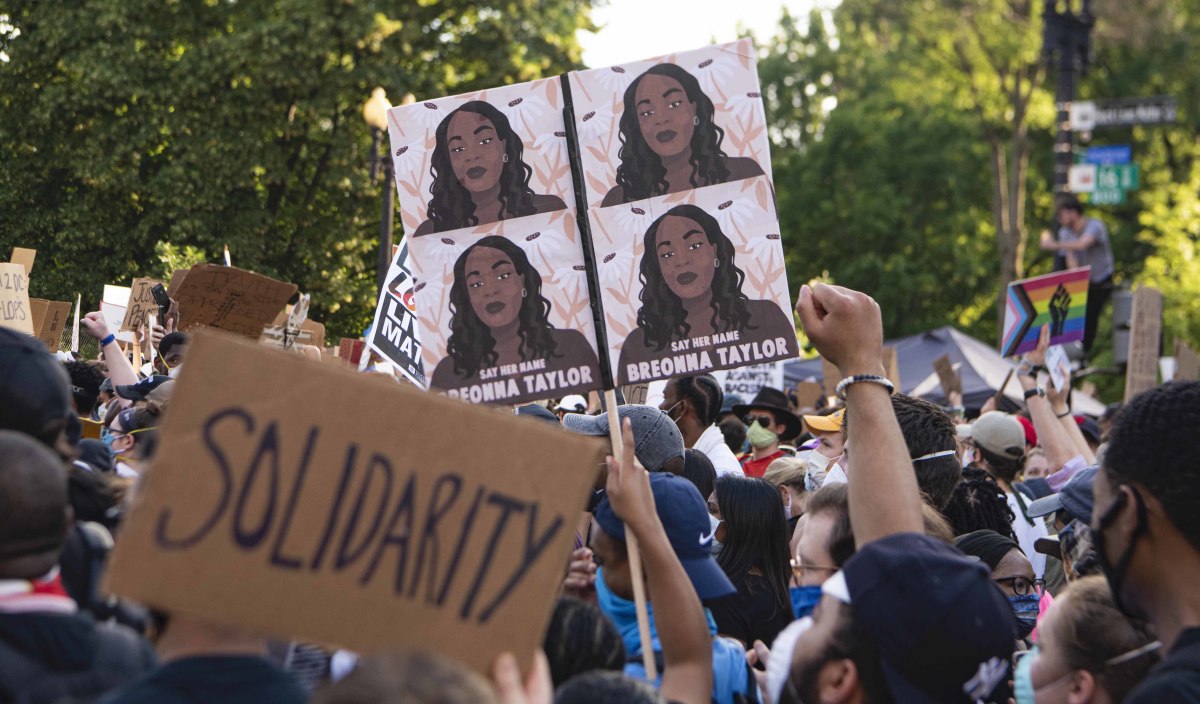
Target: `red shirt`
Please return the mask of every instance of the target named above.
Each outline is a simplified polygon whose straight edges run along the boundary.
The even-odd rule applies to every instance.
[[[742,463],[742,467],[746,476],[759,478],[763,477],[767,468],[770,463],[779,458],[787,456],[782,450],[778,450],[772,454],[757,460],[752,459],[752,455],[748,455]]]

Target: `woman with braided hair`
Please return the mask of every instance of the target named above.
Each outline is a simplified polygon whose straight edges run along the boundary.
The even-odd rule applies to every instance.
[[[1003,489],[985,470],[969,467],[963,470],[961,481],[956,485],[950,500],[943,512],[944,517],[948,520],[957,536],[980,530],[991,530],[1003,536],[1016,540],[1013,528],[1014,515],[1007,502]]]
[[[668,382],[664,390],[664,400],[659,406],[677,425],[683,437],[686,448],[693,448],[708,456],[719,476],[729,474],[743,474],[740,463],[724,441],[724,435],[715,424],[724,399],[724,394],[719,383],[714,377],[708,374],[675,377]]]

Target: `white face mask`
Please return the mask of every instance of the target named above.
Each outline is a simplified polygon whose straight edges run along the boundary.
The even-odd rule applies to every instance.
[[[815,449],[810,451],[806,459],[806,486],[810,483],[815,489],[820,488],[823,484],[829,468],[836,462],[836,458],[832,459],[826,457]]]
[[[177,379],[179,373],[181,369],[182,365],[181,364],[169,369],[168,376],[172,379]]]
[[[771,646],[771,656],[766,666],[766,681],[764,689],[768,701],[777,702],[784,690],[790,676],[794,651],[797,643],[804,633],[812,627],[814,620],[810,617],[805,617],[793,622],[779,633]]]
[[[785,518],[790,519],[792,516],[792,506],[793,504],[791,491],[785,488],[783,490],[786,496],[786,502],[784,506],[785,510]]]
[[[720,525],[721,521],[711,514],[709,514],[710,522],[710,529],[713,536],[710,546],[711,552],[713,555],[717,555],[721,550],[723,546],[716,538],[717,529]]]

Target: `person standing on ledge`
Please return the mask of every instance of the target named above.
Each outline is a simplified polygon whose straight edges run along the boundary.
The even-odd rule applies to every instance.
[[[1095,336],[1101,311],[1112,295],[1113,287],[1114,262],[1107,229],[1103,222],[1095,218],[1084,218],[1083,207],[1077,198],[1069,196],[1059,200],[1056,209],[1056,218],[1060,226],[1056,238],[1047,230],[1042,231],[1040,244],[1041,248],[1065,257],[1067,269],[1085,266],[1091,267],[1086,310],[1086,324],[1083,343],[1085,353],[1090,352]]]

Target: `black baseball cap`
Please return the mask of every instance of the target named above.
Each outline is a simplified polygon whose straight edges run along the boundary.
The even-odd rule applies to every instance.
[[[699,491],[690,481],[675,475],[660,472],[650,474],[650,482],[658,515],[673,549],[689,577],[700,599],[707,601],[735,594],[737,590],[712,557],[711,546],[715,531],[711,524],[706,504]],[[612,538],[625,543],[625,526],[613,510],[606,495],[596,508],[594,516],[601,529]]]
[[[19,333],[7,328],[0,328],[0,428],[20,432],[33,437],[48,446],[53,447],[73,414],[68,376],[65,369],[37,338]]]
[[[1008,667],[1017,636],[1011,608],[984,565],[941,542],[922,534],[900,533],[870,542],[849,559],[842,570],[828,581],[822,589],[852,607],[855,619],[878,650],[890,692],[896,702],[936,704],[985,700],[1009,676]]]
[[[132,385],[119,385],[115,386],[115,391],[116,395],[124,399],[132,401],[140,401],[145,400],[150,393],[166,382],[171,381],[170,377],[162,375],[152,375]]]

